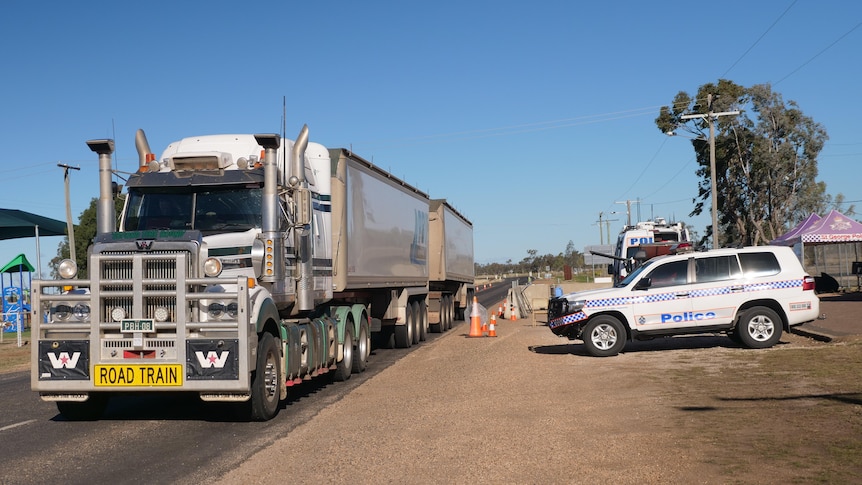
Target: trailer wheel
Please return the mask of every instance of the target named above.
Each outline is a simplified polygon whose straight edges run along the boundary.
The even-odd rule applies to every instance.
[[[397,348],[408,348],[412,346],[414,338],[413,336],[415,328],[415,322],[413,308],[408,302],[405,313],[405,325],[395,325],[395,344]]]
[[[343,359],[336,364],[336,370],[334,376],[336,381],[345,381],[349,379],[354,365],[354,348],[353,327],[353,323],[352,319],[348,319],[344,330]]]
[[[419,342],[423,340],[422,335],[422,322],[419,317],[419,304],[414,300],[410,305],[410,311],[413,315],[413,345],[419,345]]]
[[[455,316],[454,299],[452,295],[447,295],[447,325],[447,329],[452,329],[455,321]]]
[[[782,331],[782,321],[776,312],[767,307],[753,307],[742,313],[737,324],[736,329],[737,334],[742,344],[753,349],[773,347],[780,339]]]
[[[249,413],[252,421],[265,421],[274,417],[277,413],[280,400],[280,394],[279,390],[281,371],[281,362],[279,348],[272,334],[264,332],[261,336],[258,343],[256,370],[252,373],[251,386],[251,398],[247,404],[250,406]]]
[[[429,330],[428,315],[427,306],[424,301],[416,301],[417,318],[419,329],[419,341],[426,341]]]
[[[582,338],[585,346],[589,354],[596,357],[602,357],[615,356],[625,347],[626,333],[620,321],[612,316],[602,315],[591,320],[584,329],[582,333]]]
[[[362,320],[359,326],[359,335],[356,344],[356,352],[354,356],[352,372],[357,373],[365,372],[367,365],[367,361],[370,351],[370,339],[368,325],[365,319]]]
[[[451,316],[449,312],[449,302],[448,295],[442,295],[440,301],[440,313],[441,327],[443,332],[444,332],[450,329],[452,325],[451,322]]]
[[[107,406],[109,398],[106,394],[96,393],[90,393],[87,401],[81,402],[60,401],[56,402],[58,410],[67,420],[74,421],[91,421],[96,420],[102,416]]]

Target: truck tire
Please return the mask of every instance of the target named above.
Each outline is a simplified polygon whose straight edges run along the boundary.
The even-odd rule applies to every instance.
[[[97,393],[90,393],[87,401],[81,402],[58,401],[56,404],[59,412],[68,420],[73,421],[92,421],[96,420],[102,416],[107,406],[109,397],[105,394]]]
[[[279,410],[280,396],[279,390],[281,371],[281,358],[278,344],[272,334],[264,332],[258,341],[257,360],[256,370],[252,373],[251,386],[251,397],[248,403],[250,419],[254,421],[266,421],[274,417]]]
[[[453,316],[451,311],[452,301],[450,295],[444,295],[441,299],[441,320],[444,332],[452,328],[452,318]]]
[[[780,341],[783,324],[781,319],[776,312],[767,307],[752,307],[741,314],[737,323],[736,331],[741,343],[747,347],[755,349],[771,347]]]
[[[586,326],[582,332],[582,339],[588,353],[593,356],[598,357],[605,357],[614,356],[621,352],[626,343],[626,334],[621,322],[616,318],[606,315],[600,315],[591,320]]]
[[[370,335],[368,325],[364,319],[359,326],[359,335],[356,344],[356,350],[353,357],[353,366],[352,371],[355,373],[360,373],[365,371],[367,366],[367,359],[370,353]]]
[[[404,325],[395,325],[395,346],[398,348],[410,348],[413,343],[413,334],[415,329],[414,314],[412,310],[412,305],[408,304],[405,310],[406,320]]]
[[[416,304],[417,315],[417,319],[419,330],[419,341],[427,341],[427,335],[429,332],[429,328],[427,306],[424,301],[417,301]]]
[[[413,302],[409,304],[409,310],[413,316],[413,325],[414,329],[412,339],[412,345],[418,345],[423,338],[422,333],[422,324],[419,312],[419,307],[418,302],[414,300]]]
[[[349,379],[354,365],[354,348],[353,327],[353,323],[352,319],[348,319],[344,332],[343,353],[343,357],[341,361],[337,362],[334,377],[336,381],[345,381]]]

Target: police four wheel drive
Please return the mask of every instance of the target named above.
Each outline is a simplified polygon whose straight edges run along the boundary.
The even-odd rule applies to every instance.
[[[791,248],[765,246],[695,252],[657,257],[644,264],[612,288],[574,293],[551,299],[549,303],[549,327],[556,335],[583,341],[588,352],[594,356],[613,356],[622,351],[627,340],[644,339],[660,336],[714,332],[726,332],[734,341],[751,348],[767,348],[777,343],[784,329],[817,319],[819,312],[819,299],[815,293],[814,278],[806,274]]]

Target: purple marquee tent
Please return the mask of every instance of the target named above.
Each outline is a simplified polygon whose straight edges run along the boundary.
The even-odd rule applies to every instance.
[[[786,233],[776,238],[769,243],[773,245],[788,245],[785,241],[791,240],[803,232],[807,231],[811,226],[821,219],[821,217],[815,213],[811,213],[807,218],[792,229]]]
[[[860,286],[858,274],[853,272],[862,267],[862,256],[860,256],[860,243],[862,243],[862,224],[836,210],[832,211],[821,218],[814,219],[817,214],[812,214],[802,223],[787,233],[774,240],[769,244],[791,246],[805,266],[814,265],[815,273],[830,272],[845,287],[849,286],[851,275],[855,278],[856,287]],[[814,246],[811,250],[806,253],[806,248]]]

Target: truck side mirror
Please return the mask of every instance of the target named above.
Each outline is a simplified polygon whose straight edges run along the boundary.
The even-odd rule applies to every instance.
[[[613,268],[613,264],[608,264],[607,269],[608,274],[610,275],[614,274]]]

